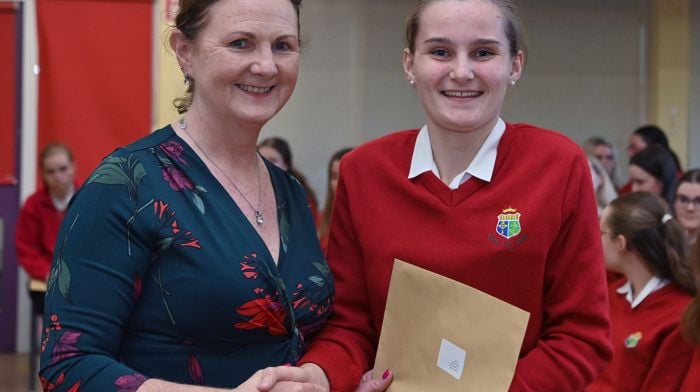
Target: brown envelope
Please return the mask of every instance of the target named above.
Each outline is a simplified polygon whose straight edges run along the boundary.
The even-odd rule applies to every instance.
[[[396,259],[394,264],[380,339],[374,368],[382,372],[388,368],[394,373],[394,379],[389,391],[395,392],[428,391],[507,391],[511,383],[530,313],[464,284]]]

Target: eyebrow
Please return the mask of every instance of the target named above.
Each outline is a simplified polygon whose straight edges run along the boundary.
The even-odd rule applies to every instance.
[[[429,38],[423,41],[423,44],[434,43],[443,43],[450,44],[453,42],[449,38],[441,37],[436,37],[432,38]],[[500,45],[501,41],[494,39],[490,39],[482,38],[476,40],[471,44],[478,45],[490,45],[495,44]]]
[[[257,37],[254,33],[243,31],[234,31],[229,34],[233,35],[240,34],[247,37],[252,39],[256,39]],[[288,38],[294,39],[298,39],[296,35],[292,34],[286,34],[279,37],[276,37],[275,40],[284,39],[290,39]]]
[[[230,35],[234,35],[238,34],[243,35],[250,38],[256,38],[256,35],[252,33],[244,31],[234,31],[230,33]]]

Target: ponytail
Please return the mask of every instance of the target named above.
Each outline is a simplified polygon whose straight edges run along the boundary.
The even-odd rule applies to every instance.
[[[664,241],[665,250],[669,268],[673,279],[683,290],[691,294],[695,294],[697,288],[694,274],[688,262],[687,255],[688,241],[684,230],[677,220],[672,219],[667,222],[662,224],[661,230]]]
[[[637,253],[644,264],[658,277],[670,280],[675,283],[683,290],[690,294],[694,294],[696,290],[695,278],[688,264],[687,249],[687,239],[684,231],[679,222],[671,217],[667,203],[660,197],[647,192],[633,192],[614,200],[610,205],[611,212],[607,219],[607,223],[615,235],[622,235],[626,238],[629,249]]]

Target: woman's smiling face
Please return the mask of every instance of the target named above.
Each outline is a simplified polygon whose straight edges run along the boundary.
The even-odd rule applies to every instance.
[[[188,42],[186,49],[181,52],[185,60],[182,64],[195,84],[193,104],[212,114],[244,123],[264,124],[282,108],[291,95],[297,80],[299,69],[299,42],[296,12],[289,0],[220,0],[209,9],[206,24],[193,42]]]

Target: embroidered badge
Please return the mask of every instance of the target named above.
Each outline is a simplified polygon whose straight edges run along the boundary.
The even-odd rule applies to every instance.
[[[498,221],[496,229],[497,233],[505,238],[509,239],[519,234],[522,230],[519,219],[520,219],[521,215],[516,209],[511,208],[503,209],[503,213],[498,215]]]
[[[637,346],[639,342],[642,338],[642,333],[640,332],[635,332],[627,337],[625,340],[624,344],[626,348],[633,348]]]

